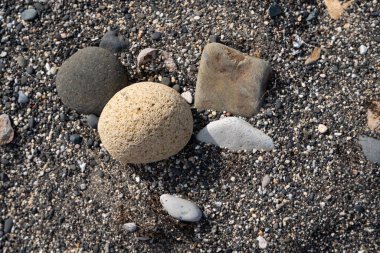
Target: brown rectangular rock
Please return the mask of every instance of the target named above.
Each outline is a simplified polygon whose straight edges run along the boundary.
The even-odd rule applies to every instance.
[[[201,109],[211,109],[221,111],[226,111],[247,117],[253,116],[259,110],[266,86],[272,72],[269,62],[246,55],[234,49],[218,43],[210,43],[205,46],[202,54],[195,93],[195,107]]]

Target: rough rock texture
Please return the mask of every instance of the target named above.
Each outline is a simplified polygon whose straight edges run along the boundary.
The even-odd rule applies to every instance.
[[[198,141],[216,145],[220,147],[227,148],[233,151],[238,151],[243,150],[252,151],[253,149],[262,150],[269,150],[273,149],[273,142],[271,138],[261,131],[255,128],[247,122],[241,119],[234,117],[230,117],[219,120],[210,123],[198,133],[196,137]]]
[[[168,213],[168,214],[177,219],[182,221],[193,222],[198,222],[202,217],[202,212],[197,205],[196,206],[193,202],[178,197],[167,194],[164,194],[160,196],[160,201],[163,207]]]
[[[370,106],[367,113],[368,126],[370,130],[376,131],[380,133],[380,101],[373,101]]]
[[[63,103],[67,106],[84,114],[94,114],[99,115],[107,102],[115,93],[127,85],[127,74],[123,66],[119,61],[112,53],[105,49],[97,47],[89,47],[80,50],[63,63],[59,71],[56,79],[57,91]]]
[[[380,141],[376,139],[366,136],[360,136],[359,141],[359,143],[361,146],[364,154],[369,161],[380,164]]]
[[[100,117],[98,127],[100,136],[104,146],[114,158],[123,163],[146,163],[153,162],[165,159],[179,152],[187,143],[192,135],[193,123],[192,114],[190,108],[184,99],[173,89],[161,84],[150,82],[144,82],[131,85],[118,92],[106,105]]]
[[[211,43],[206,45],[203,51],[196,85],[195,100],[195,107],[202,109],[212,109],[222,111],[227,111],[247,117],[251,116],[258,111],[266,86],[271,74],[271,68],[269,63],[263,60],[246,55],[234,49],[218,43]]]
[[[137,59],[137,66],[139,66],[148,62],[153,59],[157,57],[159,50],[154,48],[147,48],[145,49],[144,49],[138,54]]]
[[[13,140],[14,136],[14,131],[11,125],[10,119],[8,115],[4,114],[0,115],[0,145],[4,145],[9,143]]]

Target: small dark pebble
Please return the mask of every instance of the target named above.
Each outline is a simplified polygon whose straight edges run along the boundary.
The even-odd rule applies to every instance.
[[[99,253],[100,251],[100,249],[98,245],[94,245],[96,246],[93,246],[93,253]]]
[[[9,181],[9,179],[8,175],[3,172],[1,172],[0,175],[0,181],[2,181],[4,183]]]
[[[172,88],[178,92],[180,92],[181,89],[179,85],[177,84],[172,87]]]
[[[4,158],[1,159],[1,164],[5,166],[8,166],[12,163],[8,162],[10,161]]]
[[[169,85],[170,83],[171,82],[169,77],[163,77],[161,83],[165,85]]]
[[[29,66],[27,67],[26,68],[26,72],[31,75],[35,72],[34,71],[33,67]]]
[[[374,37],[374,41],[375,41],[379,43],[380,43],[380,35]]]
[[[5,220],[4,223],[4,232],[5,234],[10,233],[13,226],[13,220],[10,218],[9,218]]]
[[[27,76],[22,76],[20,81],[21,85],[25,85],[26,84],[28,80]]]
[[[89,138],[86,143],[86,144],[88,147],[92,147],[94,143],[93,139]]]
[[[178,36],[178,32],[177,31],[173,31],[171,34],[172,37],[177,37]]]
[[[160,32],[154,32],[151,37],[152,37],[153,40],[160,40],[162,35]]]
[[[29,129],[33,129],[34,125],[35,125],[35,121],[33,117],[31,118],[29,118],[28,121],[28,125]]]
[[[125,19],[128,20],[132,19],[132,15],[129,13],[128,12],[125,16]]]
[[[103,171],[99,171],[98,174],[100,178],[104,178],[105,175]]]
[[[275,109],[277,110],[282,108],[282,103],[280,99],[277,99],[275,103]]]
[[[180,30],[181,33],[188,33],[188,30],[186,26],[183,26]]]
[[[272,18],[273,18],[280,15],[282,12],[281,7],[277,4],[273,4],[269,7],[268,12],[269,16]]]
[[[331,71],[336,72],[338,71],[338,67],[335,65],[331,67]]]
[[[73,134],[71,135],[70,136],[70,142],[71,142],[75,144],[80,144],[82,141],[82,137],[78,134]]]
[[[355,210],[359,213],[364,213],[365,211],[364,207],[360,205],[355,205]]]
[[[66,114],[64,113],[60,113],[60,118],[61,122],[64,122],[68,120],[68,118]]]
[[[211,35],[209,38],[209,42],[212,43],[220,43],[221,39],[220,40],[220,36],[216,35]]]

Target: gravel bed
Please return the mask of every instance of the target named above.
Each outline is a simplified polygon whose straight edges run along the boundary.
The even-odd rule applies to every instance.
[[[357,140],[363,134],[380,140],[380,135],[367,128],[367,109],[370,101],[380,98],[380,25],[378,0],[354,1],[338,21],[330,18],[322,1],[278,1],[281,14],[272,18],[267,14],[272,1],[219,0],[215,1],[90,1],[7,0],[0,3],[0,113],[9,114],[16,135],[12,143],[0,147],[0,252],[297,252],[380,252],[380,166],[367,161]],[[87,125],[86,117],[64,107],[56,93],[55,76],[64,60],[81,48],[98,45],[107,30],[118,30],[128,47],[117,54],[133,81],[163,81],[181,91],[189,91],[194,95],[198,66],[202,49],[209,41],[217,41],[246,53],[269,61],[275,73],[259,113],[246,120],[273,138],[276,147],[271,152],[237,153],[198,143],[193,136],[186,148],[174,157],[154,164],[123,166],[113,159],[102,146],[97,130]],[[164,211],[158,198],[163,193],[176,194],[199,205],[206,216],[199,222],[194,224],[175,221]],[[148,46],[170,52],[177,64],[177,71],[169,72],[160,60],[137,69],[137,54]],[[211,121],[224,117],[226,113],[192,109],[194,118],[194,134]],[[305,61],[315,47],[322,47],[321,57],[316,63],[306,66]],[[37,15],[28,21],[21,20],[21,13],[29,7],[37,10]],[[125,229],[126,222],[138,225],[133,233]],[[322,134],[317,130],[320,123],[328,127],[327,132]],[[28,98],[19,104],[19,90]],[[298,49],[299,37],[304,42]],[[362,44],[368,49],[363,55]]]

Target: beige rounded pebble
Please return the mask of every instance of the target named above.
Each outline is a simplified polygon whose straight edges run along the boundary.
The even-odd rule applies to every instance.
[[[123,163],[149,163],[165,159],[179,152],[187,143],[192,135],[193,125],[193,120],[191,111],[189,106],[183,98],[173,89],[159,83],[147,82],[141,82],[129,86],[116,93],[106,105],[101,114],[98,125],[99,133],[101,139],[104,146],[113,157]]]
[[[318,131],[322,134],[326,133],[328,130],[327,126],[323,124],[319,124],[318,127]]]

